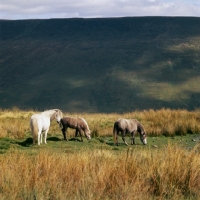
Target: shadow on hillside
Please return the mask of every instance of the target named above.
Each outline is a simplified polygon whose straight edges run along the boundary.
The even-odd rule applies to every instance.
[[[5,72],[0,74],[0,80],[5,80],[0,83],[2,90],[0,97],[4,99],[2,108],[7,108],[15,106],[25,109],[39,109],[57,107],[68,112],[119,113],[130,112],[135,110],[158,109],[166,108],[177,109],[190,109],[198,108],[200,104],[199,82],[190,80],[197,80],[200,74],[200,58],[199,41],[200,29],[197,25],[200,21],[199,17],[128,17],[129,18],[97,19],[86,20],[78,19],[56,19],[45,20],[41,22],[37,20],[24,20],[20,21],[0,20],[0,25],[3,31],[0,31],[1,51],[10,53],[0,54],[1,63],[1,71]],[[32,90],[32,80],[39,90]],[[20,99],[20,96],[24,94],[27,90],[26,98]],[[66,89],[70,95],[70,99],[65,95]],[[14,58],[23,57],[23,59],[8,59],[9,57]],[[68,76],[69,78],[64,80],[59,77]],[[48,72],[43,74],[47,65],[48,67]],[[52,78],[58,83],[52,85]],[[70,34],[66,34],[66,28],[70,30]],[[17,49],[12,47],[20,43]],[[31,63],[27,68],[26,63]],[[26,42],[31,38],[32,42]],[[191,85],[188,90],[188,83]],[[40,68],[36,67],[40,63]],[[46,86],[51,84],[51,88]],[[21,87],[13,87],[13,85],[19,86]],[[68,70],[65,69],[67,64]],[[12,44],[9,40],[13,40]]]

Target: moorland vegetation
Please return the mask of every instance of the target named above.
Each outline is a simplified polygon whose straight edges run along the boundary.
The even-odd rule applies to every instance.
[[[148,136],[162,136],[160,135],[169,136],[182,135],[200,133],[200,111],[198,110],[193,111],[164,109],[165,108],[158,110],[153,110],[153,109],[141,111],[137,111],[126,113],[121,114],[117,113],[109,113],[111,114],[103,113],[97,113],[93,114],[89,113],[67,113],[63,112],[65,116],[81,116],[86,119],[90,127],[92,136],[108,136],[112,135],[114,121],[120,117],[125,118],[135,118],[142,123],[147,131]],[[30,129],[29,120],[32,115],[40,111],[31,110],[23,111],[15,107],[9,110],[5,109],[0,111],[0,137],[8,137],[20,139],[20,138],[24,138],[30,133]],[[54,132],[54,134],[59,132],[57,123],[52,123],[49,132]],[[71,131],[69,130],[69,136],[72,136],[75,130]]]
[[[200,146],[199,141],[195,142],[192,148],[189,148],[179,141],[173,143],[169,141],[158,148],[154,148],[150,145],[145,145],[139,144],[132,146],[128,146],[121,144],[119,147],[113,146],[112,133],[113,124],[116,119],[120,117],[129,118],[137,118],[144,126],[148,134],[148,139],[149,143],[165,138],[176,138],[170,141],[175,141],[177,137],[182,138],[187,137],[187,135],[199,135],[200,131],[200,111],[174,110],[166,109],[137,111],[121,114],[115,113],[105,114],[99,113],[93,114],[89,113],[64,113],[64,115],[77,116],[84,117],[87,121],[91,130],[92,136],[92,141],[76,142],[73,141],[74,135],[74,130],[68,130],[68,133],[71,138],[68,142],[64,141],[58,125],[55,121],[52,122],[48,135],[49,139],[46,145],[45,144],[32,146],[32,142],[30,134],[29,122],[30,116],[39,111],[33,110],[24,111],[14,107],[13,109],[0,111],[0,148],[1,152],[0,157],[0,198],[13,200],[16,199],[56,199],[60,200],[67,199],[139,199],[200,199]]]

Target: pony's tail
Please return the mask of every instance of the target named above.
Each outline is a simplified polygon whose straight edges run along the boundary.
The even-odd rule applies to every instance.
[[[117,123],[115,121],[113,129],[113,136],[114,144],[116,144],[116,140],[117,128],[116,130]]]
[[[31,119],[30,126],[31,126],[31,130],[33,139],[33,143],[34,145],[37,139],[38,130],[37,125],[37,120],[35,119]]]

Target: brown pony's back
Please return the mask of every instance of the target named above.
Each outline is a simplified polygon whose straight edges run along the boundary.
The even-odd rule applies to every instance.
[[[133,130],[137,130],[138,122],[136,119],[125,119],[119,118],[115,123],[116,128],[115,126],[115,128],[121,131],[125,130],[127,132],[131,133]]]
[[[126,141],[125,140],[125,134],[127,133],[131,133],[132,137],[132,144],[135,144],[135,136],[134,136],[137,131],[140,133],[140,138],[144,145],[145,143],[146,145],[146,134],[143,126],[138,120],[134,119],[126,119],[120,118],[116,121],[115,121],[113,129],[113,137],[115,145],[117,143],[118,145],[118,136],[119,132],[121,132],[123,141],[124,141],[126,145],[128,145]]]
[[[77,118],[71,117],[65,116],[67,117],[63,117],[61,121],[62,125],[65,126],[72,128],[76,128],[78,123]]]
[[[66,132],[68,127],[74,129],[76,129],[75,136],[76,137],[79,132],[82,139],[81,129],[82,130],[87,138],[87,139],[91,139],[90,135],[90,131],[89,127],[87,123],[84,118],[78,117],[78,118],[66,116],[67,117],[62,118],[61,122],[62,128],[62,132],[65,140],[67,140],[66,136]]]

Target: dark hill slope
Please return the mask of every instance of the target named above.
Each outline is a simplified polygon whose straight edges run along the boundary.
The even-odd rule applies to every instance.
[[[125,112],[137,109],[158,109],[164,107],[194,109],[200,107],[200,18],[182,17],[135,17],[129,18],[89,19],[66,19],[32,20],[0,21],[0,108],[7,108],[15,106],[24,109],[32,108],[42,110],[52,108],[58,108],[72,112]]]

